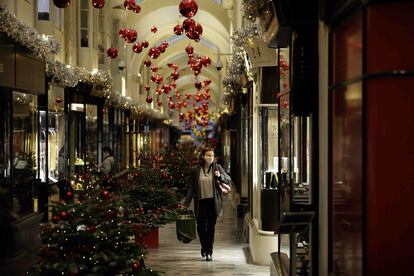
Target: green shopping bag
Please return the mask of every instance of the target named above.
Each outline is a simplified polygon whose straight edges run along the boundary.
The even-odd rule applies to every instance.
[[[194,213],[192,211],[188,211],[188,213],[180,216],[179,217],[176,222],[176,229],[177,239],[182,242],[184,243],[188,243],[195,239],[196,239],[196,225]]]

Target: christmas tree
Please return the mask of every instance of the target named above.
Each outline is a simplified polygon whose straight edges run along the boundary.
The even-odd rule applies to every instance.
[[[41,226],[42,241],[44,245],[39,252],[39,264],[32,268],[28,275],[140,275],[158,275],[157,273],[145,268],[143,248],[129,239],[133,234],[133,228],[127,216],[128,206],[125,205],[125,199],[114,193],[98,185],[88,187],[80,193],[77,199],[73,199],[73,193],[67,195],[68,202],[59,202],[55,207],[52,222]]]

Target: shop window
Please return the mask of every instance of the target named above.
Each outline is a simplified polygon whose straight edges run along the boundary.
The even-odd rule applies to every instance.
[[[37,166],[37,141],[38,135],[37,112],[37,96],[17,92],[13,92],[12,120],[13,128],[12,137],[13,141],[11,166],[12,172],[12,193],[13,195],[12,210],[21,217],[32,213],[35,209],[33,197],[33,191],[35,183]]]
[[[38,20],[49,20],[50,16],[50,5],[49,0],[38,0]]]
[[[279,169],[278,162],[279,161],[278,146],[277,142],[278,138],[278,111],[276,105],[273,107],[260,107],[260,124],[261,128],[260,133],[261,135],[260,140],[260,144],[261,150],[260,159],[262,182],[262,188],[276,188],[277,180],[274,178]]]
[[[98,139],[97,135],[98,131],[97,118],[97,106],[93,105],[85,104],[86,118],[86,154],[85,159],[86,163],[85,165],[92,168],[97,164],[97,144],[98,146],[97,139]]]
[[[88,26],[89,10],[89,2],[87,1],[81,1],[80,18],[80,32],[81,38],[80,43],[81,47],[88,47],[89,45],[89,36],[88,32],[89,32]]]
[[[64,144],[65,130],[64,107],[64,92],[62,88],[53,87],[48,96],[49,107],[48,116],[48,177],[51,181],[56,182],[60,181],[65,179],[65,149]]]

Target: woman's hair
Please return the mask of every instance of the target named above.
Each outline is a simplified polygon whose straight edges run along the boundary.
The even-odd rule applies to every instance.
[[[105,152],[109,153],[109,156],[113,156],[113,153],[112,149],[108,146],[104,146],[102,149],[103,152]]]
[[[205,147],[201,150],[199,158],[199,162],[200,164],[204,164],[204,157],[205,153],[209,151],[213,151],[214,153],[214,148],[210,147]]]

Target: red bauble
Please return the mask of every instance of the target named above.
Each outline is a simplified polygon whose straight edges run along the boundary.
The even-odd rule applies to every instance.
[[[145,85],[144,87],[145,91],[149,91],[150,90],[150,86],[149,85]]]
[[[171,101],[168,103],[168,107],[171,109],[174,109],[175,107],[175,103]]]
[[[169,94],[172,88],[171,89],[171,85],[167,84],[163,84],[162,89],[165,94]]]
[[[200,36],[201,36],[203,32],[203,28],[202,28],[201,24],[197,23],[193,26],[195,27],[189,28],[191,29],[187,31],[186,34],[188,38],[193,40],[198,41],[200,40]]]
[[[184,31],[184,29],[182,25],[177,25],[173,28],[175,29],[173,30],[176,35],[182,35]]]
[[[135,0],[125,0],[124,3],[124,7],[129,10],[130,10],[134,9],[136,4]]]
[[[199,90],[202,88],[202,83],[199,81],[198,80],[195,84],[196,89]]]
[[[132,50],[136,53],[141,53],[143,49],[142,45],[138,43],[135,43],[132,48]]]
[[[105,0],[92,0],[92,3],[93,7],[97,8],[98,9],[102,9],[100,8],[104,7],[105,3]]]
[[[126,42],[131,43],[135,42],[137,38],[137,31],[133,29],[127,29],[126,34],[125,32],[125,36],[124,38]]]
[[[203,56],[201,59],[201,64],[206,67],[210,65],[211,65],[211,58],[207,56]]]
[[[133,9],[134,12],[136,13],[140,13],[141,12],[141,8],[140,5],[136,4],[134,8]]]
[[[146,102],[148,103],[152,103],[153,99],[151,96],[147,96],[146,98]]]
[[[157,48],[159,48],[161,53],[164,53],[168,47],[170,45],[166,42],[164,42]]]
[[[71,191],[68,191],[66,194],[67,199],[73,199],[74,195],[75,194]]]
[[[52,219],[51,219],[53,223],[57,223],[59,221],[59,217],[57,216],[52,216]]]
[[[179,5],[179,10],[181,14],[185,17],[189,18],[194,16],[197,13],[198,9],[197,2],[196,4],[195,0],[182,0],[180,4]]]
[[[162,93],[163,93],[161,88],[158,88],[155,93],[158,95],[162,95]]]
[[[98,228],[94,225],[90,226],[87,228],[87,230],[90,234],[91,233],[95,233],[97,229]]]
[[[68,217],[69,216],[67,212],[63,211],[60,213],[60,217],[64,220],[66,220]]]
[[[157,101],[157,106],[161,106],[162,104],[162,102],[161,101]]]
[[[179,76],[178,72],[174,72],[172,73],[171,74],[171,79],[176,80],[180,77]]]
[[[64,8],[68,7],[71,3],[71,0],[53,0],[54,5],[59,8]]]
[[[110,198],[110,194],[109,191],[105,190],[101,192],[101,194],[102,198],[106,200]]]
[[[154,26],[151,28],[151,32],[156,33],[158,29],[156,28],[158,27]]]
[[[185,31],[187,32],[189,31],[195,26],[196,22],[195,20],[191,19],[188,19],[184,20],[182,25]]]
[[[156,81],[154,81],[158,84],[161,84],[163,81],[163,77],[159,75],[156,76]]]
[[[153,72],[157,72],[159,70],[158,66],[154,65],[151,67],[151,71]]]
[[[149,60],[145,60],[144,63],[145,66],[147,67],[151,66],[151,61]]]
[[[149,46],[149,42],[144,40],[144,41],[141,42],[141,45],[145,48],[147,48]]]
[[[185,116],[185,114],[181,112],[179,114],[179,121],[182,122],[184,120]]]
[[[161,52],[159,48],[154,47],[150,49],[148,53],[148,54],[151,58],[156,59],[160,56]]]
[[[185,49],[186,53],[189,55],[193,54],[194,50],[193,45],[192,47],[190,43]]]
[[[139,263],[135,262],[133,263],[132,263],[131,267],[132,271],[136,272],[141,270],[141,267]]]

